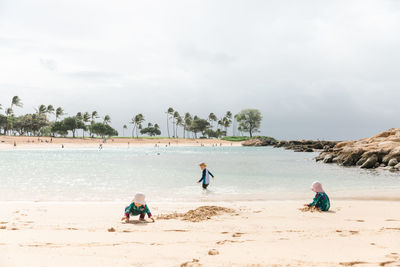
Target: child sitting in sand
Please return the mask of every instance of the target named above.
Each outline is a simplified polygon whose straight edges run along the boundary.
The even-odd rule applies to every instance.
[[[126,223],[130,222],[129,221],[130,215],[137,216],[135,215],[140,215],[139,220],[144,221],[145,221],[145,215],[146,213],[153,223],[155,221],[145,201],[145,195],[142,193],[136,193],[136,194],[132,202],[129,206],[125,208],[125,214],[123,218],[120,220],[125,220]]]
[[[208,166],[203,162],[199,164],[199,165],[202,171],[202,176],[198,183],[203,182],[202,185],[203,189],[207,189],[208,186],[210,182],[210,175],[213,179],[214,178],[213,174],[205,168]]]
[[[316,193],[312,203],[304,205],[307,207],[315,207],[320,210],[323,211],[328,211],[330,207],[330,202],[329,198],[325,192],[322,187],[322,184],[319,182],[317,181],[313,183],[311,187],[311,190]]]

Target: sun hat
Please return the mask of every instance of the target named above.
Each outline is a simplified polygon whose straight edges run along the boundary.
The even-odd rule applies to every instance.
[[[323,190],[322,185],[319,181],[316,181],[312,183],[311,190],[317,193],[324,193],[325,191]]]
[[[144,205],[146,204],[145,197],[146,196],[142,193],[136,193],[134,198],[133,202]]]
[[[206,163],[204,162],[202,162],[198,165],[201,166],[207,167]]]

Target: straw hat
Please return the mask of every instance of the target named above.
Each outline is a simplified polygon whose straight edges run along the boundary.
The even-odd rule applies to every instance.
[[[201,166],[207,167],[206,163],[202,162],[198,165]]]
[[[134,198],[133,202],[144,205],[146,204],[145,197],[146,196],[142,193],[136,193]]]

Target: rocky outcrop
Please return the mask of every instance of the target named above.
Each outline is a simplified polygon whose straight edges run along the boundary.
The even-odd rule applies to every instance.
[[[400,170],[400,128],[394,128],[369,138],[366,138],[355,141],[351,141],[341,142],[335,145],[332,149],[323,151],[316,158],[317,161],[322,161],[325,163],[336,163],[345,166],[357,166],[368,169],[375,168],[381,168],[388,169],[393,171]]]
[[[277,144],[279,142],[273,138],[269,137],[255,137],[257,138],[250,139],[243,142],[242,143],[243,146],[273,146]]]
[[[320,150],[327,151],[331,151],[335,145],[339,143],[338,141],[324,141],[302,140],[293,140],[291,141],[280,141],[277,145],[276,143],[275,147],[283,147],[286,149],[294,150],[296,152],[309,152],[322,151]],[[331,161],[331,159],[326,159],[327,161]]]

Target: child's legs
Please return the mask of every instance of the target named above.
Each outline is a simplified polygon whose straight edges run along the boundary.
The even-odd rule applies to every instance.
[[[142,220],[145,219],[145,213],[141,213],[140,216],[141,221]]]

